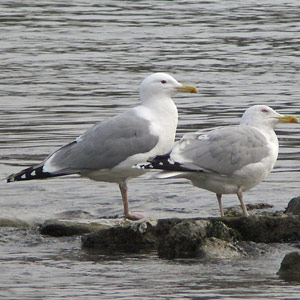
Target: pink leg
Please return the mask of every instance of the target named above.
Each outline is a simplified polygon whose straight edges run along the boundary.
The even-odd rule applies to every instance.
[[[222,194],[216,194],[219,206],[219,210],[220,210],[221,217],[225,217],[224,216],[222,205],[221,198],[222,198]]]
[[[145,215],[141,213],[131,213],[129,210],[129,206],[127,194],[127,185],[124,181],[119,184],[119,188],[121,192],[123,204],[124,210],[124,217],[131,220],[137,220],[145,218]]]
[[[243,200],[243,196],[241,191],[238,191],[237,194],[239,200],[244,214],[244,216],[249,216],[249,212],[248,214],[247,209],[245,205]]]

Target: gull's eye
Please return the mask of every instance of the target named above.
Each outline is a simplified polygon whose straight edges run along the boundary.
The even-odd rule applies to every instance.
[[[262,109],[263,114],[264,113],[268,113],[270,111],[267,109]]]
[[[162,80],[161,82],[162,84],[166,84],[168,82],[166,80]]]

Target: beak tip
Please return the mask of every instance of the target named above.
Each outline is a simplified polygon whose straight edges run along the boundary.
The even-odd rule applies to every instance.
[[[299,119],[296,116],[292,115],[286,115],[280,118],[279,119],[280,122],[287,123],[299,123]]]
[[[195,86],[187,85],[183,84],[185,85],[180,86],[182,87],[176,88],[177,91],[182,92],[190,93],[194,94],[198,93],[198,91],[196,87]]]

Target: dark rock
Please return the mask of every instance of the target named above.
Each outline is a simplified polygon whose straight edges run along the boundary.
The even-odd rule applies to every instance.
[[[106,229],[99,230],[87,235],[82,236],[82,247],[88,249],[93,249],[102,250],[106,252],[112,253],[117,252],[134,252],[132,253],[138,252],[149,249],[155,249],[157,244],[157,239],[155,233],[154,234],[155,229],[150,222],[145,222],[141,223],[133,223],[129,226],[119,227],[113,227]]]
[[[40,229],[41,233],[57,237],[62,236],[80,235],[90,233],[82,238],[82,242],[83,248],[98,249],[110,252],[116,251],[127,252],[137,252],[147,250],[157,250],[160,257],[173,258],[201,257],[206,255],[203,247],[208,243],[213,250],[218,252],[218,242],[215,249],[211,243],[211,237],[228,243],[220,246],[220,256],[222,256],[221,251],[225,246],[226,250],[235,248],[237,242],[246,241],[250,241],[258,243],[275,243],[300,241],[300,216],[283,215],[277,216],[264,215],[262,216],[213,218],[201,219],[171,219],[132,221],[120,219],[112,220],[91,220],[71,221],[67,220],[61,221],[49,221],[42,225]],[[215,252],[214,257],[219,256]]]
[[[300,240],[300,216],[275,217],[271,216],[249,216],[251,217],[228,218],[221,219],[227,226],[236,230],[240,235],[240,239],[246,241],[250,241],[267,243],[280,242],[291,242]]]
[[[281,264],[280,270],[279,270],[278,274],[281,279],[288,281],[296,281],[300,282],[300,251],[296,251],[294,252],[288,253],[284,258]]]
[[[200,247],[199,252],[199,257],[207,259],[230,259],[240,257],[244,255],[246,255],[245,254],[242,248],[230,242],[225,241],[217,238],[212,237],[204,240]]]
[[[246,204],[247,209],[248,211],[252,211],[252,214],[262,214],[261,210],[265,210],[266,212],[272,208],[274,206],[266,203],[256,203],[254,204]],[[244,215],[240,206],[233,206],[233,207],[226,208],[224,213],[226,217],[240,217]]]
[[[183,221],[182,219],[176,218],[171,218],[169,219],[160,219],[157,221],[156,232],[157,236],[164,238],[169,232],[172,227],[173,227],[177,224]]]
[[[234,229],[230,228],[226,225],[224,223],[221,219],[211,219],[207,227],[207,236],[209,237],[213,237],[224,240],[225,241],[229,241],[241,239],[240,238],[239,232]]]
[[[259,210],[273,208],[273,205],[271,205],[267,203],[257,203],[253,204],[247,204],[246,206],[248,211],[255,210]]]
[[[200,246],[207,233],[207,229],[208,221],[204,220],[184,220],[177,223],[171,228],[166,236],[159,236],[159,243],[158,252],[159,256],[169,258],[176,258],[195,257],[199,256]]]
[[[296,198],[291,199],[285,211],[286,214],[299,215],[300,215],[300,197],[294,197]]]
[[[51,220],[46,222],[40,226],[40,233],[42,234],[51,236],[56,237],[68,236],[81,235],[87,233],[89,233],[102,228],[107,228],[108,226],[96,223],[85,223],[66,221],[61,221]]]

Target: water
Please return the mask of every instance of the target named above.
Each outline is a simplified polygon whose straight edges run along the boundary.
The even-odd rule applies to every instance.
[[[299,17],[300,5],[298,1],[156,1],[150,3],[146,1],[57,1],[41,0],[24,2],[10,1],[0,2],[0,70],[0,179],[26,166],[38,162],[58,147],[70,141],[96,122],[112,116],[138,104],[138,86],[145,76],[157,71],[169,72],[181,82],[197,85],[200,95],[179,95],[174,98],[180,112],[178,139],[186,132],[204,128],[237,123],[244,110],[254,104],[267,104],[282,113],[300,115],[299,93],[300,79],[299,35],[300,27]],[[161,261],[155,254],[113,257],[90,254],[80,250],[80,239],[57,239],[42,237],[34,230],[8,229],[2,228],[0,250],[2,269],[0,289],[3,299],[135,299],[263,299],[296,299],[299,292],[298,286],[288,285],[278,280],[276,274],[281,260],[290,247],[277,245],[272,246],[266,255],[248,260],[203,262],[197,260]],[[10,184],[0,183],[1,217],[17,218],[35,223],[55,217],[62,211],[83,210],[95,216],[110,216],[123,213],[117,185],[94,182],[77,178],[61,178],[47,181]],[[142,211],[155,218],[176,217],[215,216],[219,214],[214,194],[196,188],[181,179],[175,182],[151,180],[140,177],[129,182],[130,203],[133,210]],[[272,203],[275,210],[283,209],[291,198],[299,195],[299,125],[283,124],[277,127],[280,143],[280,155],[274,171],[263,183],[244,195],[246,203],[265,202]],[[237,204],[236,196],[224,196],[224,207]]]

